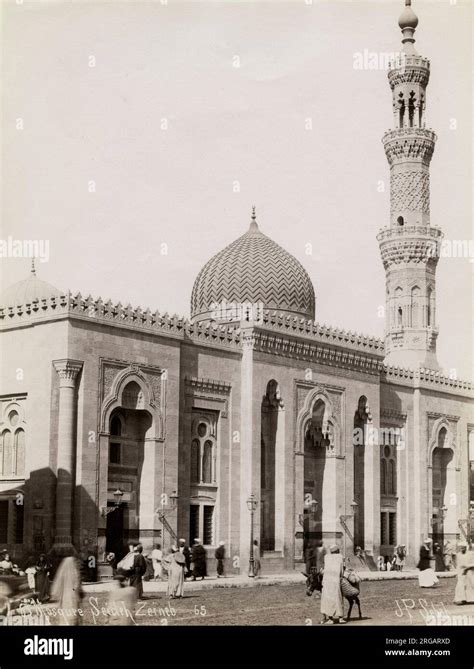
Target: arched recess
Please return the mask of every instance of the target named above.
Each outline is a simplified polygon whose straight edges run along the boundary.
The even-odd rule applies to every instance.
[[[296,502],[297,506],[296,510],[303,528],[303,553],[306,557],[322,540],[328,520],[334,516],[334,510],[331,505],[336,506],[335,476],[334,467],[330,467],[330,461],[334,466],[335,456],[340,455],[340,426],[329,395],[324,388],[314,388],[308,394],[297,418],[297,436],[296,453],[303,456],[303,462],[300,471],[301,481],[297,491],[301,496]],[[328,486],[328,480],[333,482]]]
[[[420,300],[421,292],[419,286],[415,284],[411,289],[410,319],[411,327],[416,328],[421,326],[421,304]]]
[[[353,455],[354,477],[354,499],[357,504],[354,519],[354,545],[364,548],[365,542],[365,471],[366,449],[369,427],[372,422],[372,418],[368,404],[367,397],[363,395],[359,398],[357,408],[354,415],[354,425],[353,439],[354,451]],[[385,472],[386,478],[389,472]]]
[[[162,453],[157,448],[157,442],[164,440],[161,410],[155,399],[153,388],[144,374],[138,368],[130,367],[118,373],[113,382],[109,393],[102,403],[99,419],[101,433],[99,455],[100,465],[98,507],[114,507],[113,491],[119,488],[123,494],[120,506],[102,517],[101,549],[112,551],[119,555],[125,554],[129,541],[143,541],[147,549],[159,536],[159,521],[155,512],[161,489],[162,473]]]
[[[278,446],[284,439],[284,406],[278,383],[274,378],[268,382],[261,404],[261,489],[260,493],[261,503],[261,522],[260,526],[262,550],[271,551],[276,550],[276,509],[277,477],[277,456]]]
[[[451,424],[446,417],[440,417],[433,425],[431,433],[427,455],[428,489],[428,517],[430,525],[429,532],[435,541],[443,542],[445,538],[454,539],[457,533],[457,513],[459,489],[457,471],[459,467],[459,454],[456,449],[455,440]]]
[[[129,367],[118,373],[113,382],[109,393],[102,404],[99,423],[101,432],[109,434],[110,420],[113,411],[120,408],[135,410],[146,410],[152,417],[151,429],[146,438],[164,440],[163,420],[161,409],[155,399],[153,388],[143,373],[138,369]]]

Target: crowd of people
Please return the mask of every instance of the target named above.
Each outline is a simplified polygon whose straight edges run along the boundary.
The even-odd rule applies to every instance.
[[[207,558],[206,551],[200,539],[196,538],[190,548],[185,539],[179,539],[177,543],[172,545],[165,555],[160,544],[156,544],[147,556],[143,556],[143,548],[141,544],[130,544],[128,554],[116,564],[114,554],[109,553],[106,560],[111,564],[114,574],[128,579],[129,585],[136,588],[138,599],[143,597],[143,580],[168,581],[168,597],[173,598],[183,598],[185,579],[202,580],[207,576]],[[224,564],[225,556],[225,543],[221,541],[215,551],[217,578],[225,576]]]
[[[343,603],[344,597],[349,600],[358,598],[360,581],[354,569],[348,565],[356,564],[363,570],[367,568],[363,552],[359,545],[355,549],[354,560],[349,560],[347,566],[336,544],[327,549],[321,541],[306,550],[306,572],[309,587],[308,594],[312,594],[313,590],[319,591],[321,600],[321,624],[345,623],[343,612]],[[458,571],[454,597],[454,604],[474,603],[474,550],[469,550],[468,542],[459,542],[454,549],[451,542],[444,542],[443,560],[439,559],[441,545],[433,544],[432,538],[425,538],[421,546],[417,565],[419,586],[425,588],[434,587],[439,581],[436,571]],[[380,570],[391,570],[402,571],[405,565],[407,554],[405,544],[399,544],[395,549],[393,559],[388,561],[382,555],[378,564]]]
[[[145,558],[142,545],[130,543],[128,553],[117,564],[112,553],[107,556],[113,570],[114,585],[110,592],[109,605],[119,602],[126,605],[126,609],[132,610],[137,600],[143,598],[143,580],[167,581],[167,596],[171,599],[183,597],[186,579],[203,580],[208,575],[206,551],[200,539],[196,538],[190,548],[184,539],[179,539],[165,554],[160,544],[156,545]],[[326,548],[321,541],[306,550],[306,572],[313,577],[314,589],[320,592],[321,624],[345,623],[343,608],[344,598],[358,600],[360,578],[352,566],[359,560],[362,570],[364,563],[364,553],[360,547],[355,548],[355,562],[351,559],[346,565],[338,545]],[[48,556],[43,553],[23,571],[11,558],[6,550],[0,552],[0,576],[26,576],[31,590],[35,592],[39,602],[45,603],[52,599],[67,615],[65,624],[79,624],[78,611],[82,595],[80,560],[74,557],[65,557],[59,565],[52,580],[53,568]],[[474,603],[474,550],[470,549],[467,542],[459,542],[455,551],[449,545],[449,559],[443,556],[442,564],[437,556],[438,548],[430,538],[425,538],[421,546],[417,565],[419,586],[425,588],[433,587],[438,583],[437,571],[457,569],[454,604]],[[404,569],[407,553],[403,543],[395,548],[392,568],[399,571]],[[224,577],[225,544],[221,541],[215,551],[217,578]],[[258,542],[254,541],[254,577],[260,572],[260,556]],[[130,620],[120,617],[111,624],[130,624]]]

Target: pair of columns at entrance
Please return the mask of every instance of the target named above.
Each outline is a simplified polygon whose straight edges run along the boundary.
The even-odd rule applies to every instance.
[[[69,359],[52,361],[59,378],[59,405],[56,498],[56,508],[54,542],[52,552],[67,555],[74,553],[72,538],[73,499],[75,482],[76,433],[77,403],[76,383],[79,373],[83,366],[83,362]]]

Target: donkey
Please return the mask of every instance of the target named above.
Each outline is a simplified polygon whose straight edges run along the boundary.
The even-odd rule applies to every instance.
[[[360,579],[356,576],[354,572],[350,572],[347,578],[345,575],[341,579],[341,590],[344,597],[349,603],[349,609],[347,619],[348,621],[350,619],[352,610],[354,603],[358,606],[359,618],[360,620],[362,616],[359,596],[360,592]],[[311,567],[309,574],[302,572],[302,573],[306,578],[306,594],[310,597],[313,593],[315,589],[321,592],[323,575],[321,570],[319,570],[315,567]]]

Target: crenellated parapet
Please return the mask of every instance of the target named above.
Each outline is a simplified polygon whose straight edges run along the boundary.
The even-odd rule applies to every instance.
[[[262,320],[257,325],[266,329],[276,330],[280,332],[286,332],[287,334],[313,338],[322,343],[354,349],[375,354],[383,355],[384,351],[384,344],[383,340],[375,337],[318,324],[316,321],[294,318],[285,316],[276,312],[265,311]]]
[[[69,291],[59,297],[36,299],[29,304],[10,307],[0,307],[0,330],[27,326],[34,322],[68,318],[86,320],[119,327],[154,333],[180,339],[189,338],[203,343],[239,347],[240,343],[240,333],[238,329],[221,325],[192,323],[183,317],[159,312],[114,302],[100,298],[96,299],[91,296],[84,297],[79,293],[74,295]]]
[[[388,79],[392,92],[398,89],[403,90],[403,86],[407,84],[418,84],[422,89],[426,88],[429,82],[430,72],[430,62],[428,58],[420,55],[409,55],[402,53],[400,56],[389,63]]]
[[[447,376],[437,371],[421,368],[416,370],[394,366],[384,365],[381,374],[381,380],[388,383],[398,384],[410,387],[420,387],[429,390],[433,390],[447,392],[451,392],[457,395],[463,395],[467,397],[474,398],[474,384],[468,381]]]

